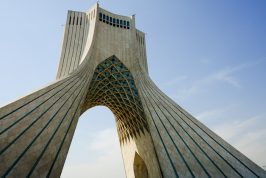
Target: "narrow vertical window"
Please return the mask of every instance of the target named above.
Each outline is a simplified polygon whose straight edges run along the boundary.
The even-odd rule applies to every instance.
[[[71,25],[71,15],[69,18],[69,25]]]
[[[123,23],[123,27],[126,28],[126,21],[124,19]]]
[[[107,14],[106,19],[106,23],[109,24],[109,16]]]
[[[75,17],[74,15],[72,25],[76,25],[74,24],[75,22]]]
[[[115,26],[116,20],[117,19],[113,18],[113,26]]]
[[[103,22],[105,22],[105,18],[106,18],[105,14],[103,14]]]
[[[110,17],[110,25],[112,25],[112,21],[113,21],[112,17]]]
[[[79,19],[77,15],[76,25],[78,25],[78,21]]]
[[[129,29],[130,28],[129,21],[127,21],[127,29]]]
[[[99,13],[99,20],[102,21],[102,13]]]
[[[116,24],[118,28],[119,26],[119,19],[116,19]]]
[[[120,28],[122,28],[123,22],[124,21],[120,20]]]
[[[82,16],[80,19],[80,25],[82,25]]]

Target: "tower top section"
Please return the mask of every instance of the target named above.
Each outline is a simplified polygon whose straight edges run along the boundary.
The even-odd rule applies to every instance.
[[[97,59],[96,63],[100,63],[109,57],[114,55],[126,66],[131,69],[130,65],[135,65],[134,69],[140,68],[136,65],[142,66],[144,72],[148,72],[145,42],[145,34],[136,28],[135,23],[135,16],[126,16],[113,13],[100,7],[98,3],[95,3],[87,12],[69,11],[68,14],[65,27],[65,31],[57,78],[61,78],[70,74],[76,70],[82,62],[93,58]]]
[[[90,8],[86,13],[89,17],[94,18],[98,18],[100,21],[110,25],[114,27],[124,28],[126,29],[135,28],[135,15],[127,16],[114,13],[109,11],[105,9],[100,7],[98,2]]]

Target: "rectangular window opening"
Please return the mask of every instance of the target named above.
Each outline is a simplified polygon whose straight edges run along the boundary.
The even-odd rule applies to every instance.
[[[106,23],[109,24],[109,16],[107,14],[106,19]]]
[[[124,21],[120,20],[120,26],[122,29],[123,22]]]
[[[69,25],[71,25],[71,17],[70,15],[69,21]]]
[[[102,13],[99,13],[99,20],[102,21]]]
[[[126,28],[126,21],[124,19],[123,24],[123,28]]]
[[[105,22],[105,18],[106,18],[105,14],[103,14],[103,22]]]
[[[113,20],[111,16],[110,19],[110,25],[112,25]]]
[[[117,19],[113,18],[113,26],[115,26],[116,20]]]

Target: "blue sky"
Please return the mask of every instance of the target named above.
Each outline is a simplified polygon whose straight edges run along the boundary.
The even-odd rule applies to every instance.
[[[266,165],[266,34],[266,1],[260,0],[229,0],[217,1],[205,0],[201,1],[169,0],[164,1],[140,0],[131,1],[125,0],[100,1],[100,6],[115,13],[126,15],[136,14],[136,23],[138,28],[146,33],[148,62],[151,77],[162,90],[188,111],[255,162],[261,166]],[[1,26],[0,31],[0,78],[1,84],[0,105],[4,105],[24,95],[47,85],[55,79],[59,58],[67,10],[87,11],[96,1],[86,0],[56,0],[37,1],[31,0],[1,0],[0,7]],[[78,173],[80,177],[105,177],[105,176],[117,178],[125,176],[123,168],[115,126],[114,117],[108,108],[96,107],[84,114],[79,122],[69,154],[62,177],[72,177]]]

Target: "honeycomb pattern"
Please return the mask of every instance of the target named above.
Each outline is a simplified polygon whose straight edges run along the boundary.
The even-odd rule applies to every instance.
[[[120,143],[128,142],[131,138],[139,136],[145,131],[149,131],[147,123],[143,109],[136,86],[132,75],[126,66],[121,63],[115,56],[113,56],[100,63],[97,67],[93,76],[86,98],[86,109],[99,105],[107,106],[115,115],[118,132]]]

